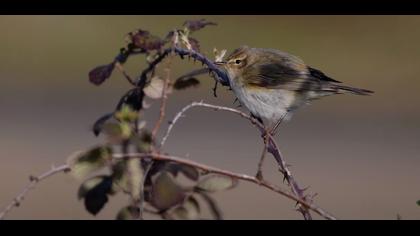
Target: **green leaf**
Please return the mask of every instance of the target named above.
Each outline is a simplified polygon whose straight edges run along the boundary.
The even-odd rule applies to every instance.
[[[86,152],[78,153],[76,155],[69,158],[68,163],[71,168],[71,174],[77,178],[82,178],[93,172],[98,170],[106,166],[107,162],[112,158],[112,151],[111,147],[105,146],[97,146]]]
[[[200,196],[204,199],[207,204],[209,208],[210,212],[216,221],[217,220],[223,220],[223,217],[222,212],[219,207],[216,201],[208,194],[204,192],[199,192]]]
[[[79,189],[78,194],[79,199],[84,198],[84,204],[87,211],[95,216],[101,210],[108,201],[108,194],[110,193],[112,185],[112,181],[111,177],[107,176],[97,176],[99,177],[94,177],[85,181]]]
[[[142,193],[143,175],[143,171],[141,167],[141,164],[140,159],[136,158],[132,158],[127,161],[127,172],[129,180],[128,182],[129,184],[129,190],[131,193],[132,198],[136,201],[138,201],[139,200]]]
[[[192,196],[190,196],[182,205],[177,207],[171,211],[170,216],[171,214],[171,218],[181,220],[191,220],[198,219],[200,215],[200,207],[198,201]]]
[[[138,113],[132,109],[131,108],[129,105],[124,105],[115,115],[116,118],[121,121],[130,122],[135,122],[138,117]]]
[[[129,192],[129,178],[128,178],[126,170],[127,166],[127,160],[120,160],[113,165],[112,174],[113,183],[112,190],[113,193],[120,192],[118,191],[122,190],[125,192]]]
[[[151,135],[149,131],[145,130],[139,135],[135,134],[131,137],[131,141],[138,150],[138,152],[145,153],[146,153],[150,152],[152,141]]]
[[[231,177],[222,175],[211,174],[206,176],[197,183],[196,189],[205,191],[209,192],[213,192],[230,189],[236,186],[238,182],[237,180]]]
[[[129,220],[138,219],[140,213],[140,209],[138,207],[130,206],[126,206],[128,207],[123,207],[118,213],[116,217],[117,220]]]
[[[129,123],[125,122],[120,122],[122,123],[107,123],[103,125],[103,131],[107,136],[108,140],[112,143],[119,143],[122,141],[130,138],[132,133],[132,129]]]
[[[167,172],[163,172],[157,177],[152,186],[152,203],[156,208],[160,210],[164,210],[176,205],[182,202],[185,198],[185,193],[182,187],[177,184],[171,175]]]

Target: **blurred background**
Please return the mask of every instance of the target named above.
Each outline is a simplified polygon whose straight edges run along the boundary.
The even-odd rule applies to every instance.
[[[200,41],[202,51],[211,56],[213,48],[232,50],[241,45],[279,49],[299,56],[308,64],[349,85],[374,90],[375,94],[369,97],[345,95],[324,98],[298,111],[290,122],[282,124],[277,140],[296,179],[312,193],[319,193],[314,202],[341,219],[396,219],[399,213],[403,219],[420,219],[420,207],[415,204],[420,198],[420,128],[419,123],[420,75],[420,16],[0,16],[0,107],[2,111],[0,118],[0,208],[8,204],[27,183],[29,174],[38,174],[50,168],[51,164],[62,164],[72,152],[100,143],[104,137],[95,137],[89,129],[98,116],[113,110],[119,98],[130,87],[119,73],[114,73],[111,79],[99,87],[89,84],[87,74],[93,67],[110,62],[124,44],[125,34],[140,27],[163,37],[170,30],[181,25],[185,20],[205,18],[220,24],[216,27],[209,26],[193,35]],[[232,114],[197,109],[191,111],[175,127],[167,142],[165,151],[211,165],[254,175],[262,148],[261,136],[248,122]],[[76,197],[79,182],[70,176],[60,174],[39,184],[34,191],[29,193],[22,206],[11,212],[7,219],[113,219],[120,208],[126,204],[127,198],[123,196],[114,197],[96,217],[89,215]],[[294,202],[252,184],[241,183],[236,189],[215,194],[226,219],[301,219],[301,215],[294,210]],[[213,79],[202,75],[200,88],[176,92],[171,96],[166,121],[172,118],[178,110],[192,101],[203,100],[210,103],[234,107],[232,94],[223,87],[219,87],[217,99],[212,94]],[[279,185],[282,179],[272,158],[267,158],[264,168],[266,177]],[[131,75],[137,75],[144,66],[144,57],[130,59],[126,66]],[[177,59],[172,75],[179,75],[200,66]],[[149,101],[152,105],[144,115],[151,125],[158,114],[158,101]]]

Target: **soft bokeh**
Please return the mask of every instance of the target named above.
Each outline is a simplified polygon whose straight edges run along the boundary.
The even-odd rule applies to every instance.
[[[63,163],[71,152],[99,143],[103,137],[96,138],[90,131],[91,124],[101,115],[112,110],[119,98],[130,87],[118,72],[102,86],[96,87],[88,82],[87,73],[94,66],[110,62],[124,43],[124,34],[138,28],[147,29],[160,36],[189,19],[207,18],[220,24],[216,27],[209,27],[195,34],[200,41],[202,50],[211,55],[213,47],[231,50],[243,44],[255,47],[276,48],[300,56],[310,65],[349,85],[374,90],[375,94],[371,97],[344,95],[325,98],[299,111],[289,123],[282,124],[278,141],[295,177],[302,185],[310,186],[309,191],[318,193],[315,202],[341,219],[395,219],[398,213],[404,219],[420,219],[420,208],[415,204],[420,197],[420,130],[419,121],[420,79],[420,16],[0,16],[0,107],[2,111],[0,118],[0,207],[6,205],[26,185],[29,175],[43,172],[53,164]],[[259,134],[248,122],[228,113],[197,109],[191,111],[175,128],[164,149],[173,154],[234,171],[254,174],[262,146]],[[22,206],[11,213],[7,219],[112,219],[120,207],[126,204],[126,196],[114,197],[97,217],[90,216],[76,197],[79,182],[69,176],[61,174],[39,184],[35,190],[29,193]],[[234,190],[216,194],[227,219],[302,219],[293,209],[294,203],[283,197],[254,185],[243,183]],[[224,88],[219,88],[219,98],[212,97],[213,80],[203,75],[201,87],[174,93],[170,99],[167,121],[174,116],[175,112],[191,101],[205,100],[206,102],[233,107],[233,95]],[[282,177],[277,173],[275,162],[269,158],[264,167],[267,175],[272,181],[280,183]],[[200,66],[187,61],[176,60],[172,74],[177,75]],[[144,66],[143,57],[128,62],[127,69],[133,76]],[[155,102],[144,117],[150,122],[157,117],[159,103]]]

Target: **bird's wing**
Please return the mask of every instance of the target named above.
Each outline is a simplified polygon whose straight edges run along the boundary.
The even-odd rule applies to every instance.
[[[275,89],[284,89],[293,91],[306,90],[319,90],[325,82],[334,82],[339,83],[339,82],[327,76],[319,70],[306,66],[302,60],[294,56],[285,53],[274,57],[267,57],[266,60],[263,60],[256,62],[252,65],[247,67],[244,72],[244,78],[247,78],[246,83],[252,86],[254,86]],[[264,61],[264,63],[260,62]]]

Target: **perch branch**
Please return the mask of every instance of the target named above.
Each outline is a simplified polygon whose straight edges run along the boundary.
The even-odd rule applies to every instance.
[[[172,52],[178,55],[183,59],[186,56],[191,57],[195,60],[197,60],[201,62],[208,67],[210,71],[214,72],[216,75],[216,81],[220,82],[223,86],[229,86],[229,80],[225,72],[219,69],[213,62],[203,55],[195,51],[191,50],[184,49],[177,46],[165,49],[155,60],[150,62],[148,67],[141,73],[140,77],[136,83],[136,86],[142,88],[144,87],[147,81],[147,75],[154,70],[157,65],[166,57]]]
[[[27,185],[13,200],[10,204],[6,206],[2,212],[0,212],[0,220],[5,218],[4,217],[15,207],[16,207],[20,206],[26,195],[31,189],[35,188],[36,185],[41,181],[49,177],[61,172],[66,172],[70,170],[70,167],[66,164],[57,167],[53,166],[50,170],[38,176],[30,176],[30,181]]]
[[[237,179],[253,183],[264,187],[280,194],[290,199],[295,201],[309,209],[315,212],[326,219],[335,220],[337,218],[311,202],[308,202],[295,195],[295,194],[281,188],[265,180],[260,180],[254,176],[238,173],[233,172],[225,170],[210,166],[190,160],[184,158],[173,156],[155,153],[130,153],[126,154],[113,154],[113,158],[119,159],[124,157],[143,158],[150,158],[154,160],[169,161],[189,166],[200,169],[206,172],[224,175]]]
[[[268,139],[267,151],[273,155],[277,162],[280,168],[280,172],[282,173],[289,184],[294,194],[303,200],[307,200],[304,194],[304,189],[300,188],[297,182],[293,177],[274,139],[265,129],[264,125],[259,122],[258,120],[247,114],[241,111],[232,108],[214,105],[205,103],[203,101],[199,102],[194,102],[188,105],[178,112],[174,118],[170,123],[168,129],[161,142],[161,147],[165,143],[174,125],[183,115],[186,111],[193,107],[204,107],[213,109],[217,111],[226,111],[234,113],[240,116],[249,120],[253,125],[259,129],[263,137]],[[311,219],[310,213],[304,206],[300,206],[299,210],[303,215],[305,219]]]

